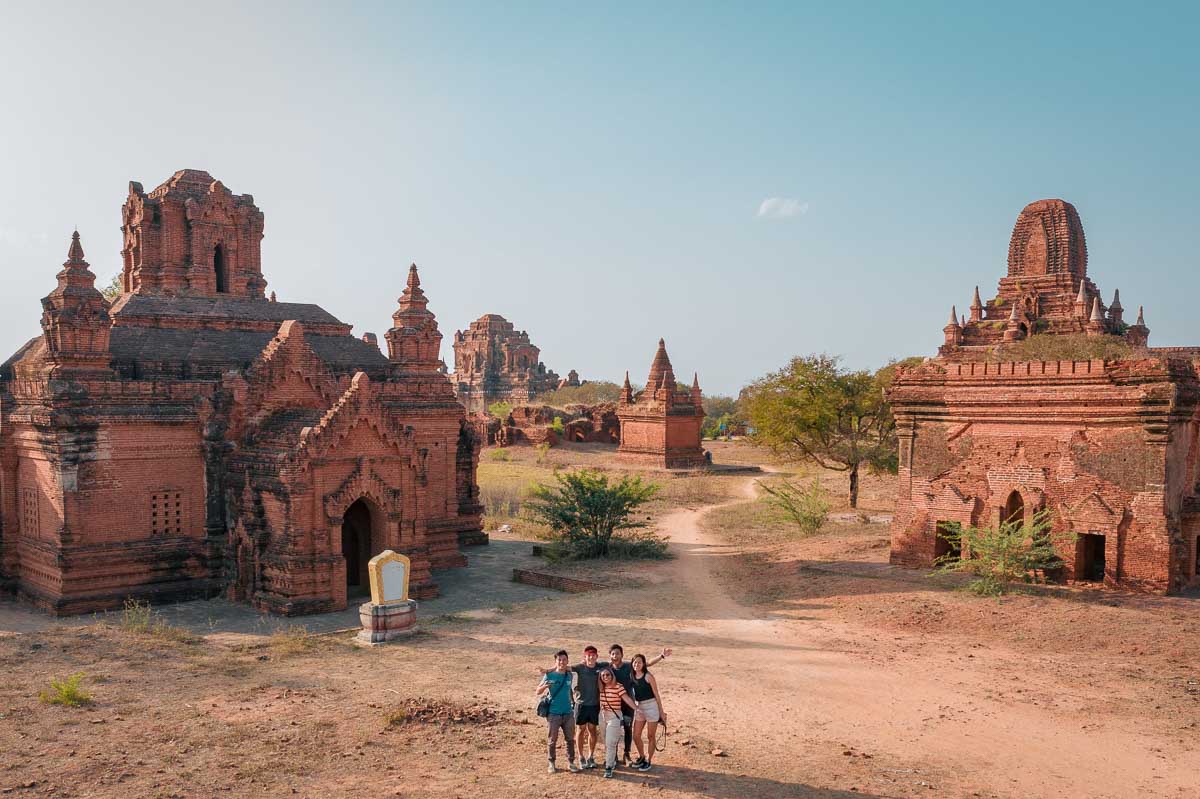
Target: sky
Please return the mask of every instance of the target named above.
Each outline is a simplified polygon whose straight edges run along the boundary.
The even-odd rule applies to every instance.
[[[530,334],[548,368],[593,379],[644,379],[660,336],[682,380],[698,370],[705,393],[732,393],[798,355],[829,352],[853,368],[878,368],[890,359],[934,353],[952,303],[965,314],[975,284],[987,299],[1004,273],[1011,226],[1028,201],[1059,196],[1077,206],[1087,235],[1090,274],[1109,300],[1117,287],[1130,314],[1144,304],[1153,345],[1200,345],[1194,309],[1200,290],[1200,145],[1200,5],[1088,3],[451,3],[58,4],[0,1],[0,359],[39,332],[40,301],[53,287],[75,226],[100,284],[120,270],[120,208],[132,179],[151,189],[182,168],[205,169],[236,193],[251,193],[266,217],[262,268],[280,301],[319,303],[360,332],[386,332],[410,262],[417,263],[451,363],[452,333],[485,313],[499,313]]]

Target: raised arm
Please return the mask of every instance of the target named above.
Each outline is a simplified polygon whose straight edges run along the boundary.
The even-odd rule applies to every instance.
[[[646,663],[647,667],[658,664],[672,654],[672,648],[663,648],[660,654]]]

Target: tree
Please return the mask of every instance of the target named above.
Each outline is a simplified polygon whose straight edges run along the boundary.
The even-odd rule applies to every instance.
[[[548,526],[558,541],[565,557],[577,559],[604,557],[615,553],[618,533],[647,527],[646,522],[633,519],[633,512],[652,498],[658,490],[658,485],[643,482],[640,476],[627,475],[610,483],[608,476],[598,471],[581,469],[554,473],[556,484],[536,486],[524,507],[530,516]],[[626,546],[619,547],[621,554],[660,557],[665,553],[665,542],[653,536],[641,536],[625,541]],[[630,543],[642,545],[631,549]]]
[[[535,402],[553,407],[561,408],[571,404],[594,405],[607,402],[616,403],[620,396],[622,388],[621,384],[605,381],[587,381],[578,386],[565,386],[537,396]]]
[[[1076,541],[1076,534],[1069,531],[1053,531],[1049,510],[1041,510],[1028,521],[1022,519],[1005,521],[995,527],[979,528],[968,525],[948,525],[937,534],[948,543],[949,553],[938,558],[934,564],[938,573],[962,572],[974,575],[976,579],[969,584],[970,589],[980,595],[995,596],[1005,593],[1009,584],[1016,582],[1041,582],[1046,573],[1062,568],[1061,551]]]
[[[706,416],[702,428],[702,436],[709,438],[714,438],[723,433],[737,421],[736,408],[736,402],[732,397],[721,395],[706,395],[701,399]]]
[[[100,289],[102,296],[111,303],[121,296],[123,289],[122,277],[121,273],[117,273],[111,279],[107,285]]]
[[[794,358],[787,366],[752,383],[743,394],[741,402],[754,430],[753,439],[783,456],[812,461],[823,468],[849,472],[849,506],[857,507],[860,470],[865,467],[874,473],[895,472],[897,467],[895,424],[885,393],[895,375],[896,367],[907,363],[892,363],[876,372],[842,370],[838,358],[822,354]]]

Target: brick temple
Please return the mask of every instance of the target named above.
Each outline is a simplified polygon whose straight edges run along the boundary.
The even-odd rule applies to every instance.
[[[498,314],[485,314],[463,331],[455,331],[453,347],[455,363],[453,379],[458,398],[469,413],[483,413],[492,403],[505,402],[515,406],[529,404],[539,395],[554,390],[564,383],[578,385],[578,375],[572,370],[571,377],[564,381],[540,361],[540,349],[532,343],[526,330],[517,331],[512,323]]]
[[[236,195],[205,172],[183,169],[149,194],[132,182],[123,210],[122,295],[110,304],[97,290],[77,232],[54,289],[43,301],[42,332],[0,367],[0,581],[54,613],[76,613],[117,606],[129,596],[153,601],[224,594],[271,612],[292,615],[341,609],[367,586],[367,559],[388,547],[412,558],[412,595],[429,598],[438,591],[430,570],[465,564],[458,539],[479,530],[481,510],[475,478],[479,446],[438,360],[441,336],[412,266],[382,354],[373,334],[354,337],[350,327],[318,306],[267,299],[259,255],[265,219],[250,195]]]
[[[701,430],[705,414],[697,374],[690,390],[679,388],[664,342],[661,338],[644,389],[635,396],[627,372],[616,411],[620,424],[619,456],[625,460],[668,469],[704,468],[709,459],[701,445]]]
[[[1170,592],[1196,584],[1200,557],[1200,348],[1150,348],[1142,310],[1132,325],[1125,321],[1118,291],[1107,306],[1087,272],[1087,247],[1077,209],[1060,199],[1032,203],[1019,214],[1010,243],[1007,275],[1000,280],[996,297],[984,305],[976,288],[967,319],[951,311],[938,357],[900,373],[890,393],[899,431],[899,490],[891,544],[891,562],[927,568],[940,555],[956,556],[937,532],[954,523],[987,526],[1049,510],[1055,529],[1076,532],[1076,542],[1061,552],[1063,578],[1151,592]],[[1016,344],[1032,336],[1065,336],[1128,344],[1130,355],[1108,360],[1032,361],[1005,357]]]

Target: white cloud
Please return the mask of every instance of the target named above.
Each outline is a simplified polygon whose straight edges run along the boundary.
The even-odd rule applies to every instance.
[[[761,218],[772,218],[777,219],[797,217],[806,214],[810,207],[808,202],[803,202],[794,198],[773,197],[762,200],[758,209],[757,216]]]

